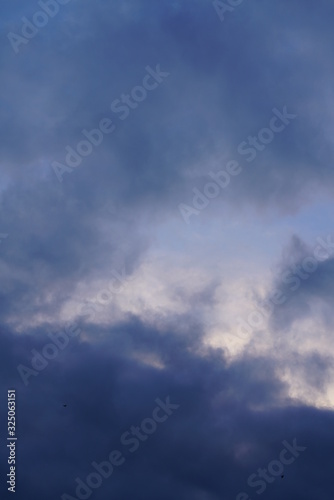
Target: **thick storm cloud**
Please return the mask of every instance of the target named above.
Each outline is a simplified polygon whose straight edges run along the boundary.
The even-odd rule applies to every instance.
[[[0,450],[3,496],[12,495],[5,478],[9,471],[8,456],[15,454],[15,494],[17,499],[167,499],[194,500],[277,498],[312,500],[332,498],[334,374],[333,323],[332,307],[334,262],[333,213],[333,28],[334,4],[328,0],[267,1],[147,0],[86,1],[72,0],[19,0],[1,4],[0,228],[0,322],[3,443]],[[17,444],[6,447],[6,391],[15,390]]]

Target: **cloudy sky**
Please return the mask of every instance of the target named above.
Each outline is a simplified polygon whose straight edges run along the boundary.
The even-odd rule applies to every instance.
[[[1,6],[1,54],[0,289],[2,445],[0,450],[2,499],[14,496],[8,489],[7,389],[16,389],[16,496],[17,500],[62,499],[178,500],[332,499],[334,455],[334,357],[333,334],[334,256],[333,85],[334,3],[330,0],[217,0],[5,0]]]

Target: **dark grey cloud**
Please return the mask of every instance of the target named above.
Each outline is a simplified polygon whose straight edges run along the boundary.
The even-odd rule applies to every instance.
[[[279,379],[280,362],[269,357],[241,355],[231,361],[222,350],[205,347],[205,333],[195,319],[198,306],[211,307],[217,288],[216,280],[199,293],[188,294],[175,288],[175,296],[193,305],[193,317],[173,315],[158,317],[159,329],[146,324],[142,318],[123,315],[123,322],[103,328],[90,319],[78,318],[82,332],[25,387],[16,369],[19,364],[29,365],[32,348],[40,352],[49,340],[45,332],[56,329],[60,309],[72,299],[78,286],[106,277],[123,262],[129,275],[139,267],[161,224],[178,213],[177,204],[190,202],[194,185],[200,187],[214,165],[219,171],[229,159],[238,159],[244,170],[224,192],[217,210],[228,204],[236,211],[243,207],[259,208],[261,215],[273,208],[282,213],[297,211],[319,194],[333,196],[331,89],[332,76],[333,4],[329,1],[244,2],[221,23],[210,1],[155,2],[126,0],[86,2],[71,1],[15,55],[6,34],[10,31],[20,33],[23,15],[31,20],[39,3],[19,1],[1,5],[1,117],[0,232],[10,234],[0,249],[1,290],[0,301],[2,394],[14,386],[18,397],[18,453],[17,499],[58,498],[65,492],[74,495],[75,477],[85,478],[91,471],[91,461],[104,461],[111,450],[118,447],[121,434],[151,415],[157,398],[169,397],[181,407],[132,455],[125,449],[127,461],[91,498],[171,498],[209,500],[234,498],[241,490],[255,496],[247,484],[248,476],[278,456],[283,442],[295,439],[308,450],[286,470],[285,478],[267,486],[266,494],[273,498],[331,499],[333,412],[303,406],[288,398],[288,387]],[[292,293],[285,282],[289,300],[273,312],[272,327],[285,331],[297,320],[310,316],[315,299],[322,305],[322,322],[331,327],[333,258],[328,258]],[[103,118],[111,118],[117,128],[59,184],[51,165],[53,161],[64,161],[66,146],[76,148],[84,129],[95,129]],[[284,106],[298,117],[251,162],[237,152],[239,144],[268,125],[274,107],[282,110]],[[124,121],[110,109],[111,104],[143,81],[149,64],[170,74]],[[326,388],[333,359],[315,353],[304,355],[292,353],[290,358],[310,386],[321,393]],[[280,273],[304,261],[309,248],[295,237],[282,259]],[[1,447],[1,471],[7,471],[5,447]],[[32,319],[41,315],[37,327],[31,328]]]
[[[1,313],[3,318],[14,315],[18,319],[44,311],[52,315],[72,296],[77,285],[95,279],[112,277],[113,270],[120,273],[125,266],[126,274],[132,273],[148,243],[145,234],[140,234],[135,226],[136,220],[124,212],[112,214],[106,198],[104,202],[93,199],[66,198],[61,191],[58,183],[50,187],[45,181],[39,184],[41,191],[25,187],[17,183],[3,194],[2,205],[2,227],[11,235],[6,240],[6,245],[2,245],[0,258],[2,270]]]
[[[283,252],[282,260],[278,267],[278,272],[275,278],[273,288],[269,294],[267,300],[274,295],[279,296],[282,303],[273,308],[271,323],[275,330],[280,332],[289,331],[294,322],[312,317],[314,310],[312,306],[317,305],[319,309],[318,320],[322,326],[331,327],[333,323],[331,317],[332,299],[334,290],[333,283],[334,264],[332,235],[320,238],[312,245],[308,245],[295,235]]]
[[[149,195],[161,203],[161,197],[186,196],[188,191],[187,168],[195,161],[202,163],[202,175],[206,172],[208,158],[213,154],[220,156],[226,152],[224,145],[230,143],[228,154],[232,155],[241,141],[267,125],[273,107],[282,108],[285,104],[299,119],[269,146],[250,168],[245,168],[242,175],[231,189],[231,197],[263,204],[283,202],[294,205],[310,182],[332,189],[330,127],[324,86],[332,74],[329,47],[332,34],[329,24],[319,24],[312,15],[305,15],[305,4],[284,2],[277,6],[272,3],[246,4],[236,10],[225,23],[220,23],[210,2],[186,2],[173,6],[162,3],[154,8],[144,0],[140,5],[130,2],[125,6],[120,1],[111,5],[101,2],[91,5],[72,2],[62,8],[62,12],[16,56],[7,45],[2,48],[4,59],[3,93],[9,94],[6,104],[7,118],[3,127],[4,147],[3,158],[11,173],[18,168],[21,176],[23,167],[43,160],[46,169],[52,160],[62,157],[67,144],[75,146],[80,139],[82,129],[96,126],[101,116],[108,115],[111,102],[140,83],[146,64],[159,64],[171,74],[169,80],[153,94],[123,123],[117,123],[117,132],[75,174],[79,191],[82,182],[96,188],[110,183],[112,194],[116,189],[113,180],[117,171],[117,191],[127,195],[126,200],[144,199]],[[324,17],[329,20],[332,7],[329,2],[322,2]],[[50,169],[50,182],[54,175]],[[325,113],[321,120],[320,109]]]
[[[188,322],[188,333],[152,329],[134,317],[108,331],[108,339],[92,344],[78,337],[53,361],[24,387],[16,370],[16,363],[27,363],[26,352],[32,347],[42,352],[43,335],[33,331],[16,337],[3,330],[1,355],[2,385],[3,391],[10,386],[17,389],[18,425],[18,498],[58,498],[65,492],[73,496],[76,476],[84,479],[92,470],[91,462],[105,460],[113,449],[121,449],[126,461],[90,496],[97,499],[112,496],[139,498],[168,498],[172,494],[181,498],[235,498],[240,491],[247,491],[251,498],[256,490],[247,485],[248,477],[277,457],[285,440],[292,444],[295,437],[299,446],[307,446],[307,451],[285,470],[286,481],[268,484],[266,493],[273,498],[314,498],[319,490],[324,498],[331,498],[330,472],[332,465],[330,442],[334,418],[331,413],[296,405],[287,397],[286,388],[275,376],[275,364],[268,359],[245,357],[228,365],[222,352],[204,348],[201,343],[202,333],[188,318],[178,318],[179,323]],[[128,447],[120,444],[120,436],[132,426],[151,416],[156,397],[164,401],[169,394],[171,403],[181,405],[132,455]],[[146,353],[157,355],[163,362],[164,368],[149,366],[139,357]],[[308,367],[316,377],[318,369],[317,363]],[[85,331],[90,335],[96,335],[96,328]]]
[[[150,2],[82,3],[74,1],[62,6],[58,15],[16,55],[8,42],[1,47],[3,64],[1,85],[4,113],[0,126],[2,139],[2,199],[1,226],[10,226],[10,232],[17,235],[11,239],[12,265],[17,266],[20,252],[25,252],[25,265],[37,258],[39,252],[52,266],[58,261],[56,273],[60,275],[66,270],[68,278],[77,281],[77,266],[88,267],[82,254],[101,261],[103,252],[96,222],[103,205],[111,201],[117,208],[117,219],[126,240],[130,232],[128,226],[159,223],[169,215],[178,215],[177,204],[191,200],[191,190],[199,175],[206,178],[211,158],[231,157],[241,160],[243,171],[222,195],[222,199],[239,207],[249,202],[261,208],[278,204],[282,210],[298,209],[310,187],[332,190],[330,120],[324,87],[331,78],[331,27],[328,21],[332,8],[330,2],[321,2],[324,24],[320,24],[311,13],[306,16],[304,3],[279,3],[244,4],[221,24],[210,2],[161,3],[153,8]],[[117,129],[88,157],[59,185],[50,163],[64,160],[66,146],[76,147],[82,136],[82,130],[95,128],[103,117],[113,118]],[[280,109],[285,105],[299,117],[250,164],[236,152],[240,142],[267,125],[274,106]],[[147,64],[153,67],[157,64],[171,75],[122,121],[110,109],[110,104],[142,82]],[[35,11],[36,3],[18,4],[16,11],[9,10],[1,31],[5,39],[9,29],[19,29],[22,15],[31,16]],[[31,223],[19,222],[23,211]],[[191,174],[196,164],[199,174]]]

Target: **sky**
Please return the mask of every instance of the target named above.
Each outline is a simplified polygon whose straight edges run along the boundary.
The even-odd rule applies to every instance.
[[[225,0],[15,0],[4,0],[0,8],[0,134],[0,268],[1,498],[65,500],[170,500],[265,500],[328,500],[333,498],[334,434],[334,350],[333,342],[334,248],[333,210],[334,192],[333,150],[334,4],[329,0]],[[7,414],[15,400],[15,440],[8,437]]]

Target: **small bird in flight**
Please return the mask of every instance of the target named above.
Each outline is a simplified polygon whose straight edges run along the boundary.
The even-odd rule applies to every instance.
[[[63,407],[67,407],[67,404],[63,404]]]

